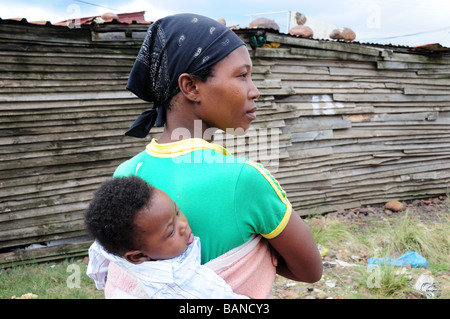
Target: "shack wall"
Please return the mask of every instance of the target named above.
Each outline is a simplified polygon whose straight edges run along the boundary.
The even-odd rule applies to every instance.
[[[260,91],[257,119],[247,137],[233,138],[220,133],[215,138],[233,152],[261,162],[272,172],[286,191],[297,213],[305,215],[380,203],[393,199],[403,199],[448,193],[450,174],[450,52],[417,52],[407,48],[303,39],[268,31],[254,30],[235,30],[247,43],[254,64],[253,79]],[[0,20],[0,264],[5,266],[30,260],[41,261],[71,255],[84,255],[89,244],[84,235],[83,212],[99,185],[110,177],[118,164],[144,149],[151,138],[159,136],[162,130],[157,127],[147,139],[128,138],[123,134],[140,112],[152,107],[125,90],[127,78],[148,26],[136,24],[111,24],[86,26],[73,29],[48,25],[40,26],[21,22]],[[271,48],[250,48],[250,38],[257,33],[263,33]],[[57,243],[53,246],[25,251],[10,251],[18,247],[48,242]]]

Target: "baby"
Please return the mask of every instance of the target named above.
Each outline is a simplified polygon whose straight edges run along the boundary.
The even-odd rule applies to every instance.
[[[229,285],[211,269],[200,264],[200,239],[193,235],[186,218],[177,206],[165,192],[151,186],[137,176],[116,178],[101,185],[85,213],[85,221],[88,232],[95,240],[89,250],[88,276],[95,280],[98,289],[104,289],[109,262],[113,262],[127,271],[139,280],[149,298],[248,298],[248,297],[234,293]]]

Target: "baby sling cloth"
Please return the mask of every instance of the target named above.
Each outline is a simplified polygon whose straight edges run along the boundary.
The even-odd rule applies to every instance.
[[[272,298],[272,288],[276,273],[276,261],[269,247],[267,240],[259,235],[255,235],[249,241],[210,261],[204,265],[213,270],[229,284],[235,293],[247,296],[256,299],[265,299]],[[106,299],[115,299],[148,298],[139,280],[122,268],[111,262],[108,269],[108,275],[104,290]]]

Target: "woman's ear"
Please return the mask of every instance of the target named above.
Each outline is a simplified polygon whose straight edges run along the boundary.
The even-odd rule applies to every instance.
[[[187,73],[184,73],[179,76],[178,81],[179,88],[182,93],[189,101],[194,102],[199,102],[200,98],[196,83],[197,83],[198,80],[194,77]]]
[[[134,250],[130,251],[127,251],[123,256],[123,258],[130,262],[134,264],[139,264],[145,261],[151,261],[152,259],[144,254],[139,250]]]

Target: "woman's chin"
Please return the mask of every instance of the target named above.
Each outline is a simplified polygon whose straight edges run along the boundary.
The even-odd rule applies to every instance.
[[[248,126],[233,128],[228,128],[224,131],[228,134],[235,136],[245,136],[248,131],[250,127],[250,125],[246,125]]]

